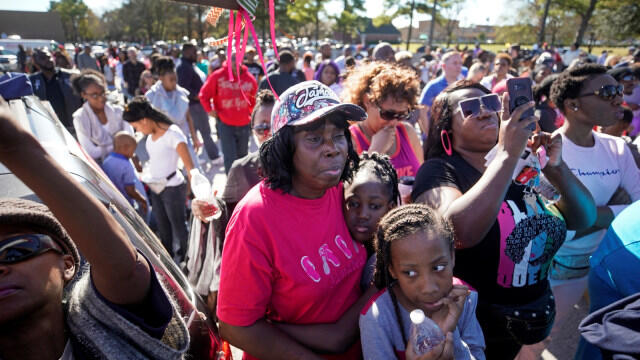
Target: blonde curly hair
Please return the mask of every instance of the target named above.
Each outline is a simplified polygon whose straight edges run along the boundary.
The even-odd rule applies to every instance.
[[[419,81],[414,71],[388,62],[373,61],[366,64],[363,64],[355,68],[348,73],[343,83],[343,90],[341,94],[342,100],[345,102],[356,104],[364,108],[364,95],[367,94],[373,103],[379,103],[384,101],[389,97],[397,101],[407,101],[410,107],[414,107],[417,102],[417,97],[419,93]]]

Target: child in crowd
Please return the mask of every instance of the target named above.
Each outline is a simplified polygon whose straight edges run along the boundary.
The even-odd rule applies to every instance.
[[[199,167],[197,162],[196,151],[200,146],[195,128],[189,110],[189,91],[177,84],[177,76],[174,61],[169,57],[160,57],[156,61],[154,66],[158,76],[158,81],[144,94],[151,104],[170,118],[172,122],[178,126],[185,136],[187,140],[187,144],[191,157],[194,162],[194,166]]]
[[[374,235],[380,219],[390,210],[396,206],[399,198],[397,174],[389,160],[388,156],[375,153],[363,152],[360,156],[360,166],[350,183],[345,184],[344,196],[345,200],[345,220],[350,233],[354,240],[364,245],[367,251],[368,259],[362,274],[361,287],[364,292],[372,282],[375,265]]]
[[[454,246],[454,234],[451,224],[426,205],[412,204],[393,209],[381,219],[376,236],[376,264],[374,278],[376,287],[381,289],[361,312],[360,321],[361,340],[365,359],[415,358],[412,346],[408,345],[410,330],[410,311],[420,309],[437,324],[446,336],[446,340],[430,352],[452,355],[456,359],[484,359],[484,339],[481,328],[475,316],[477,293],[468,289],[461,281],[453,277],[453,269],[455,261]]]
[[[146,192],[142,184],[138,178],[130,161],[134,153],[137,146],[136,139],[126,131],[122,131],[115,134],[113,141],[113,151],[108,154],[102,164],[102,168],[109,178],[130,203],[134,206],[134,200],[138,205],[139,212],[147,221],[148,206]]]

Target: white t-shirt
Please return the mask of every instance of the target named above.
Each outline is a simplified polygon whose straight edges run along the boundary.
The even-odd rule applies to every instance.
[[[146,146],[149,156],[149,170],[150,174],[153,179],[164,179],[172,173],[177,172],[167,183],[166,186],[178,186],[184,182],[184,177],[181,172],[177,168],[179,157],[177,150],[178,143],[187,143],[186,137],[177,125],[171,125],[163,135],[154,141],[150,135],[147,139]]]
[[[563,142],[562,157],[574,174],[590,192],[594,199],[596,206],[605,206],[619,187],[625,188],[633,201],[640,199],[640,171],[636,165],[630,150],[623,139],[600,133],[592,132],[596,144],[592,147],[582,147],[575,144],[561,133]],[[606,228],[577,239],[572,239],[565,242],[557,253],[558,256],[582,255],[589,254],[595,251],[606,232]],[[616,215],[624,209],[626,205],[609,206]]]

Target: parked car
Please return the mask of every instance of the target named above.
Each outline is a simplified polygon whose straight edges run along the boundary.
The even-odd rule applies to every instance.
[[[16,72],[19,70],[19,66],[16,53],[4,49],[4,47],[0,46],[0,71],[9,72]]]
[[[182,316],[188,327],[191,341],[188,356],[192,359],[231,359],[230,355],[223,352],[222,342],[215,323],[208,314],[205,302],[193,289],[184,275],[172,260],[158,239],[123,196],[109,180],[99,167],[85,152],[57,118],[53,110],[48,102],[41,102],[36,96],[28,96],[21,99],[9,101],[10,107],[20,123],[38,139],[42,145],[71,176],[87,190],[104,204],[126,232],[130,240],[150,261],[159,278],[177,302]],[[40,202],[36,195],[0,162],[0,196],[23,198]]]

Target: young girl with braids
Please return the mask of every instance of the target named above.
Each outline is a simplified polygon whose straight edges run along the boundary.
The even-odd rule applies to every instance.
[[[468,359],[485,359],[483,334],[475,315],[477,293],[468,289],[461,281],[453,277],[453,269],[455,261],[454,246],[454,234],[450,223],[425,204],[412,204],[394,208],[381,219],[375,239],[376,261],[374,279],[375,285],[380,291],[372,297],[361,313],[360,320],[361,341],[365,359]],[[418,358],[409,342],[410,324],[409,313],[415,309],[420,309],[437,324],[446,336],[446,340],[426,354]]]
[[[399,198],[397,174],[388,156],[373,152],[363,152],[360,156],[359,168],[350,182],[346,182],[344,190],[345,221],[351,235],[354,240],[364,245],[367,251],[368,260],[363,271],[361,282],[361,287],[363,291],[369,287],[372,281],[375,266],[374,245],[374,237],[379,221],[388,211],[396,206]]]

